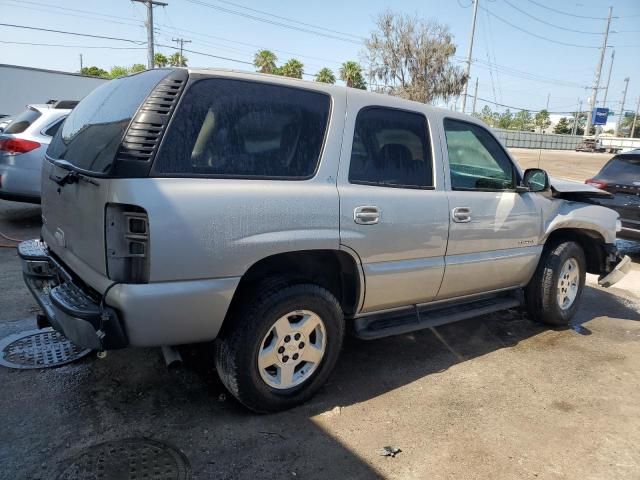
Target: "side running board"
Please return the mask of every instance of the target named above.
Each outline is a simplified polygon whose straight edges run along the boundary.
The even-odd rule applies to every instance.
[[[516,291],[510,293],[475,300],[460,304],[435,306],[420,308],[416,306],[410,309],[405,309],[388,313],[382,313],[354,319],[354,328],[356,337],[366,340],[376,339],[395,335],[404,334],[423,329],[455,322],[512,308],[520,307],[523,303],[520,292]]]

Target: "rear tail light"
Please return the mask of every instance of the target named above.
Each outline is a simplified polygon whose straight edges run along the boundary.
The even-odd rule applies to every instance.
[[[116,204],[108,204],[106,210],[105,220],[107,273],[111,280],[124,283],[147,283],[149,279],[149,226],[147,212],[142,208],[134,205]]]
[[[13,138],[7,138],[3,139],[0,139],[0,151],[5,152],[11,154],[20,154],[29,152],[40,147],[42,145],[37,142],[23,139]]]
[[[605,189],[608,185],[608,183],[604,181],[595,179],[589,179],[585,181],[585,183],[593,186],[599,189]]]

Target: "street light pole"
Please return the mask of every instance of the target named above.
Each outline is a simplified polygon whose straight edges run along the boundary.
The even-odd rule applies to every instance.
[[[615,55],[615,50],[612,50],[611,59],[611,63],[610,61],[608,76],[606,85],[605,89],[604,98],[602,103],[604,108],[606,108],[606,104],[607,100],[608,92],[611,76]]]
[[[147,37],[148,69],[153,69],[155,64],[154,57],[154,38],[153,15],[153,6],[166,6],[169,4],[155,0],[130,0],[144,4],[147,8],[147,20],[146,24],[147,28]]]
[[[624,78],[625,85],[620,110],[620,114],[618,122],[616,126],[616,128],[615,133],[616,137],[620,135],[620,131],[623,118],[624,110],[624,104],[625,104],[628,87],[629,81],[629,77]]]
[[[474,92],[474,96],[472,108],[472,113],[475,114],[476,112],[476,107],[478,88],[478,77],[476,77],[475,87]]]
[[[609,7],[609,13],[607,21],[603,44],[598,65],[595,76],[592,94],[589,100],[589,108],[587,114],[587,120],[585,128],[584,136],[588,136],[591,127],[593,110],[596,106],[597,102],[597,95],[599,87],[602,67],[607,46],[608,37],[612,15],[612,7]]]
[[[630,133],[630,138],[635,138],[633,137],[635,130],[636,124],[640,110],[640,97],[639,95],[636,110],[632,124],[632,127]]]
[[[464,114],[466,103],[468,89],[470,70],[472,54],[474,39],[476,22],[478,6],[479,0],[472,0],[474,5],[470,39],[468,53],[466,63],[466,79],[464,87],[464,92],[462,98],[462,103],[461,110]]]

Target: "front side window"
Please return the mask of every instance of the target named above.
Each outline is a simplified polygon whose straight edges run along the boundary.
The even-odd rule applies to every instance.
[[[349,183],[379,186],[413,188],[433,188],[433,176],[432,161],[427,133],[427,119],[421,114],[383,107],[369,107],[360,111],[357,115],[350,163],[349,176]]]
[[[444,123],[451,176],[452,190],[482,190],[497,191],[514,189],[516,176],[514,166],[504,150],[497,141],[486,129],[471,123],[445,118]]]
[[[330,97],[322,93],[301,89],[248,81],[216,78],[201,80],[192,85],[185,93],[156,160],[154,173],[168,175],[220,176],[225,177],[303,179],[313,175],[319,162],[330,112]]]

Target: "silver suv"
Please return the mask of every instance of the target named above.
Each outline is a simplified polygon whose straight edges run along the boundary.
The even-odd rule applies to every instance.
[[[565,326],[577,310],[587,271],[601,276],[602,285],[611,285],[625,274],[629,260],[620,258],[614,244],[619,223],[617,212],[588,203],[589,197],[608,194],[587,185],[550,182],[544,170],[522,171],[483,123],[464,115],[388,96],[328,85],[256,74],[206,70],[158,69],[108,82],[86,97],[71,113],[49,146],[42,179],[43,205],[42,238],[20,245],[26,282],[52,325],[80,346],[101,350],[135,346],[160,346],[212,341],[219,376],[231,393],[249,408],[261,412],[285,409],[305,401],[324,383],[336,362],[346,330],[363,339],[375,339],[524,305],[534,320]]]

